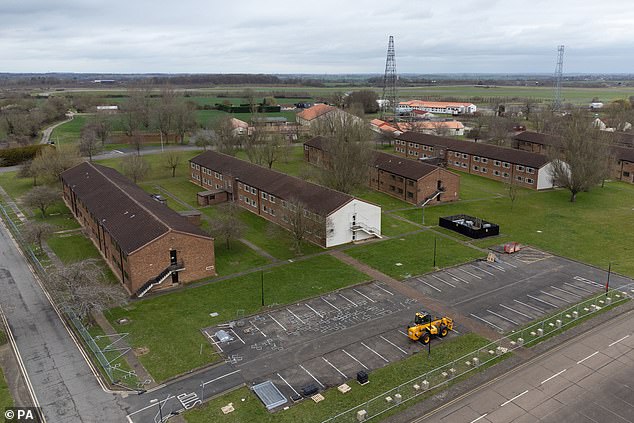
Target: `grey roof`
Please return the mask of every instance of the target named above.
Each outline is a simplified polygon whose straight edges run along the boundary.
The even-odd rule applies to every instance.
[[[227,155],[212,151],[207,151],[189,160],[191,162],[220,173],[236,178],[241,182],[254,187],[288,201],[296,200],[302,203],[313,212],[323,215],[328,215],[353,199],[350,195],[318,185],[257,165]]]
[[[486,144],[460,140],[413,132],[405,132],[395,138],[403,141],[434,146],[437,147],[443,147],[448,150],[494,159],[511,163],[523,165],[535,168],[540,168],[549,162],[548,158],[543,155],[520,150],[502,147]]]
[[[172,230],[203,237],[210,238],[206,233],[173,210],[155,200],[146,192],[114,169],[88,162],[84,162],[60,174],[64,184],[70,187],[77,197],[113,238],[119,246],[125,253],[129,254],[146,244]]]
[[[514,136],[513,139],[526,142],[548,146],[558,146],[561,142],[559,137],[557,136],[541,133],[529,131],[524,131]]]

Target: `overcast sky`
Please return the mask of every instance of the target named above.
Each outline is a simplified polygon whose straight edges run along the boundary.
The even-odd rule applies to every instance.
[[[552,73],[555,67],[557,44],[566,45],[564,73],[634,73],[634,2],[629,0],[479,0],[430,1],[416,0],[305,0],[285,1],[263,0],[171,0],[0,0],[0,72],[209,73],[383,73],[389,34],[395,37],[397,71],[405,73],[466,73],[483,72],[506,73]]]

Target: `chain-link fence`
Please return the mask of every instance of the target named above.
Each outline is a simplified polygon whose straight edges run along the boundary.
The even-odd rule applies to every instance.
[[[441,387],[446,384],[483,366],[492,364],[506,354],[518,348],[531,345],[557,332],[583,318],[597,312],[607,306],[619,304],[634,296],[634,283],[617,289],[612,289],[605,293],[594,296],[529,326],[514,332],[459,358],[399,385],[367,401],[323,421],[322,423],[343,422],[360,422],[369,420],[434,389]]]

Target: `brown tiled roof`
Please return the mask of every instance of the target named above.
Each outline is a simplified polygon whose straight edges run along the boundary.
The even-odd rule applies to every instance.
[[[336,107],[325,104],[318,104],[308,108],[297,114],[298,117],[308,121],[310,121],[336,109]]]
[[[190,160],[191,162],[231,177],[238,178],[240,182],[259,189],[287,201],[294,200],[302,202],[307,208],[316,213],[323,215],[328,215],[352,200],[352,196],[318,185],[260,166],[227,155],[212,151],[207,151]]]
[[[613,146],[612,149],[617,160],[620,160],[629,162],[634,163],[634,148],[623,147],[619,146]]]
[[[520,141],[528,142],[541,145],[548,146],[558,146],[561,142],[559,137],[552,135],[541,133],[529,131],[524,131],[514,136],[513,139]]]
[[[443,147],[447,150],[469,154],[531,167],[536,168],[540,168],[549,162],[547,157],[543,155],[520,150],[473,142],[413,132],[407,132],[395,137],[403,141],[434,146]]]
[[[87,162],[84,162],[60,174],[62,181],[71,188],[77,197],[90,211],[125,253],[129,254],[151,241],[172,230],[209,238],[207,234],[165,205],[156,201],[146,192],[114,169]]]

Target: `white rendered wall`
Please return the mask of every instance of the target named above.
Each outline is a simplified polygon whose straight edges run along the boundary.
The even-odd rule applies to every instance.
[[[376,229],[380,235],[381,227],[381,207],[356,199],[354,199],[328,216],[327,226],[326,247],[330,247],[348,243],[353,241],[353,232],[351,229],[353,217],[356,213],[356,221],[365,225]],[[363,240],[374,236],[361,231],[356,231],[356,235],[355,240]]]
[[[552,176],[552,163],[548,163],[542,167],[538,170],[537,181],[537,190],[545,189],[549,189],[553,187]]]

